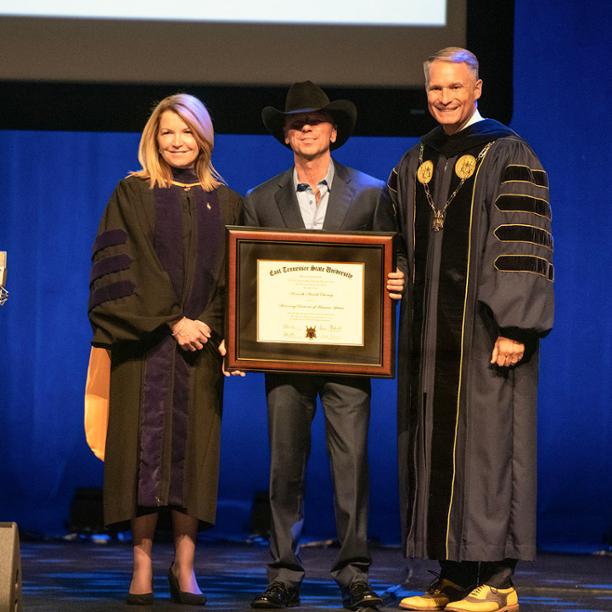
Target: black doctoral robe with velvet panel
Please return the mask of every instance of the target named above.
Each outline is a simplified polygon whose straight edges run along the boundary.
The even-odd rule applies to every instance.
[[[402,523],[406,555],[434,559],[492,561],[508,558],[532,559],[535,554],[536,457],[536,409],[538,362],[538,339],[550,331],[553,318],[553,278],[551,222],[547,176],[531,148],[511,130],[494,120],[483,120],[450,137],[438,127],[406,154],[391,174],[388,189],[394,201],[404,244],[408,282],[401,309],[398,396],[399,461]],[[482,150],[484,155],[447,208],[443,231],[432,230],[433,213],[422,184],[415,177],[422,161],[432,160],[433,172],[429,186],[435,206],[440,209],[460,183],[455,164],[465,154],[478,158]],[[526,357],[514,368],[500,368],[489,364],[494,342],[499,335],[526,343]]]
[[[94,246],[89,313],[94,332],[93,344],[111,350],[110,412],[106,446],[104,490],[105,524],[127,521],[147,509],[166,506],[180,508],[204,523],[213,524],[215,519],[219,458],[222,383],[221,360],[215,347],[223,336],[225,300],[225,224],[240,224],[242,207],[239,195],[223,186],[208,194],[198,186],[186,190],[179,186],[150,189],[147,182],[133,176],[120,182],[106,208]],[[193,353],[180,350],[167,324],[184,316],[206,322],[213,331],[213,339],[203,350]],[[183,182],[195,182],[194,175],[176,177]]]

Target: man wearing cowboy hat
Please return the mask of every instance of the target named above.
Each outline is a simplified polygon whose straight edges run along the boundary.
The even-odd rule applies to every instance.
[[[382,600],[368,585],[369,554],[367,542],[367,509],[368,501],[367,442],[370,408],[370,379],[362,377],[267,373],[266,379],[271,457],[270,465],[271,553],[273,561],[269,566],[269,586],[251,604],[253,608],[281,608],[299,605],[299,589],[305,573],[297,550],[303,519],[304,473],[310,447],[310,428],[319,395],[326,419],[327,446],[332,465],[336,522],[340,551],[331,572],[341,590],[344,606],[350,609],[381,606]],[[245,224],[249,226],[338,231],[386,230],[395,228],[390,202],[384,195],[382,181],[333,161],[330,153],[349,139],[355,124],[357,111],[353,103],[346,100],[330,101],[324,91],[309,81],[293,84],[288,91],[284,112],[271,107],[262,110],[263,123],[276,139],[293,151],[293,167],[250,191],[245,200]],[[387,289],[392,297],[400,298],[403,287],[403,273],[395,271],[388,280]]]

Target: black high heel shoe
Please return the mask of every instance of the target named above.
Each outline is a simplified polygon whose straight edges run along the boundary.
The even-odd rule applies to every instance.
[[[174,602],[186,605],[200,605],[202,606],[206,604],[206,598],[203,594],[199,594],[181,591],[178,580],[172,570],[173,563],[168,570],[168,580],[171,597]]]
[[[154,602],[154,598],[153,591],[149,593],[141,594],[136,594],[128,593],[126,600],[126,604],[131,605],[152,605]]]

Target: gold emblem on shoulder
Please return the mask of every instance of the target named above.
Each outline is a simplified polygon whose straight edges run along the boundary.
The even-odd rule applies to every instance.
[[[465,180],[471,177],[474,173],[476,166],[477,161],[475,157],[471,155],[467,154],[460,157],[457,161],[455,165],[455,172],[457,176],[461,179]]]
[[[429,160],[422,162],[417,171],[417,178],[420,183],[424,185],[429,183],[433,175],[433,168],[434,170],[433,162]]]

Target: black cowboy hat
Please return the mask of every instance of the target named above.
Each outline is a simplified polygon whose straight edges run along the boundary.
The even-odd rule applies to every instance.
[[[321,111],[330,115],[337,129],[337,137],[335,142],[331,144],[331,149],[336,149],[346,142],[350,136],[354,128],[357,116],[357,110],[354,104],[347,100],[336,100],[331,103],[328,97],[322,89],[310,81],[294,83],[289,89],[286,98],[284,112],[269,106],[265,107],[262,111],[262,120],[264,125],[273,136],[286,147],[284,129],[285,117],[297,114]]]

